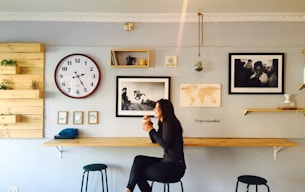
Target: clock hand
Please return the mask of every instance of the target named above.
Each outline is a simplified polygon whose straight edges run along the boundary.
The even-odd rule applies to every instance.
[[[86,75],[84,74],[78,75],[77,74],[76,70],[74,73],[77,75],[73,77],[71,78],[76,78],[76,76],[79,80],[82,86],[85,88],[84,84],[83,83],[80,78],[80,76]]]

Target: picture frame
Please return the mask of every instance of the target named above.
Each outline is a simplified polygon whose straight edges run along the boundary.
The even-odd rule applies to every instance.
[[[229,53],[229,94],[284,94],[284,53]]]
[[[57,124],[67,124],[68,122],[68,112],[66,111],[58,111],[57,118]]]
[[[98,124],[99,122],[98,111],[88,111],[88,124]]]
[[[160,99],[166,99],[170,100],[170,76],[116,76],[116,117],[140,117],[144,115],[154,116],[153,110],[156,102]]]
[[[73,124],[83,124],[83,112],[81,111],[74,111],[73,114]]]

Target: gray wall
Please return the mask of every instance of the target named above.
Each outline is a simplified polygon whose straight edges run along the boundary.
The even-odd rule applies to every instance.
[[[140,118],[115,118],[115,79],[117,75],[171,76],[171,99],[175,106],[176,112],[184,127],[184,136],[189,137],[269,137],[288,138],[299,143],[299,147],[284,148],[279,154],[278,160],[273,160],[273,148],[247,147],[185,147],[188,171],[183,179],[186,191],[198,191],[217,192],[234,191],[237,176],[244,174],[256,174],[268,179],[272,191],[283,192],[300,192],[305,189],[304,164],[304,140],[305,134],[303,130],[304,116],[300,113],[254,113],[244,116],[243,109],[249,107],[277,107],[283,105],[284,95],[228,95],[228,52],[285,52],[285,93],[292,93],[298,107],[304,106],[304,90],[298,91],[299,85],[303,80],[303,69],[305,65],[305,58],[300,52],[304,49],[305,35],[305,23],[289,22],[268,22],[204,23],[204,45],[202,52],[205,68],[203,72],[195,72],[193,66],[197,59],[197,23],[186,23],[181,32],[178,24],[170,23],[136,23],[136,30],[132,32],[123,32],[123,23],[31,22],[0,22],[0,42],[38,42],[46,44],[45,89],[45,139],[26,140],[18,139],[0,139],[0,149],[2,153],[0,163],[1,176],[0,191],[7,191],[8,186],[17,185],[21,191],[30,192],[35,191],[52,192],[79,191],[83,164],[95,162],[104,162],[109,164],[110,191],[122,191],[126,184],[133,157],[138,154],[159,156],[163,152],[158,148],[135,147],[131,148],[109,147],[64,147],[63,160],[58,159],[56,147],[43,147],[42,143],[50,139],[62,129],[66,127],[76,127],[80,129],[82,136],[147,136],[141,129]],[[102,82],[97,92],[89,98],[78,100],[67,98],[58,91],[53,80],[53,75],[57,62],[66,55],[77,52],[90,55],[99,63],[102,73]],[[183,108],[179,106],[179,86],[183,83],[219,83],[222,87],[222,106],[218,108]],[[152,49],[152,67],[145,69],[118,69],[110,68],[110,50],[114,47],[140,47]],[[72,124],[72,112],[100,110],[100,124],[76,126]],[[178,55],[178,68],[164,68],[165,55]],[[65,126],[57,125],[57,111],[69,111],[69,124]],[[219,123],[198,123],[195,119],[206,120],[219,119]]]

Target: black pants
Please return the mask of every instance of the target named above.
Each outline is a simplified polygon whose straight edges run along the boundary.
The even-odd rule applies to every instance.
[[[147,180],[145,172],[148,171],[153,175],[160,176],[160,177],[168,175],[168,173],[179,174],[183,176],[185,169],[181,166],[178,165],[174,163],[171,163],[161,162],[161,158],[140,155],[135,157],[133,164],[131,169],[130,176],[127,187],[128,188],[132,191],[133,191],[136,185],[136,183],[141,191],[142,192],[151,192],[151,188]]]

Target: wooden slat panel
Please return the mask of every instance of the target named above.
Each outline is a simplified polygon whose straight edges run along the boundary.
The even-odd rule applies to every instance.
[[[44,69],[45,61],[44,45],[37,43],[2,43],[0,46],[0,61],[4,59],[11,59],[16,60],[21,73],[16,75],[0,75],[0,81],[5,79],[9,82],[9,86],[11,89],[6,92],[0,91],[0,114],[16,114],[20,117],[18,123],[12,124],[3,124],[0,129],[0,138],[42,138],[43,136],[44,114],[43,116],[44,108]],[[38,81],[38,90],[32,90],[31,85],[33,80]],[[37,98],[29,93],[34,91],[43,98]],[[9,94],[5,96],[8,92]]]
[[[44,45],[39,43],[0,43],[0,52],[44,52]]]
[[[24,67],[20,68],[21,70],[20,74],[21,72],[21,74],[34,75],[39,75],[43,77],[41,74],[44,73],[44,68],[37,67],[33,68]]]
[[[0,93],[0,98],[39,98],[39,90],[1,90]]]
[[[11,107],[1,107],[0,110],[0,114],[18,114],[22,115],[35,114],[39,114],[39,115],[43,114],[43,107],[34,107],[30,106],[26,107],[19,107],[13,106]]]
[[[0,53],[0,60],[6,59],[10,59],[17,60],[17,66],[18,64],[18,60],[43,60],[45,55],[44,53]]]
[[[42,123],[44,119],[43,120],[44,116],[42,115],[19,115],[19,122],[26,123]]]
[[[37,68],[35,67],[42,68],[44,67],[44,59],[36,60],[38,59],[34,60],[29,60],[31,59],[26,60],[22,60],[18,59],[20,60],[15,60],[17,61],[17,65],[22,68],[24,67]]]
[[[42,123],[25,123],[21,122],[23,123],[9,124],[0,124],[0,130],[29,130],[33,129],[38,130],[42,130],[43,128]]]
[[[20,115],[0,115],[0,124],[14,124],[18,122],[19,116]]]
[[[43,131],[39,130],[0,130],[0,138],[42,138],[43,136]]]
[[[3,107],[13,107],[11,106],[18,107],[26,107],[30,106],[35,107],[43,107],[44,105],[43,99],[42,98],[36,99],[31,98],[29,99],[21,99],[23,100],[17,99],[0,99],[0,110]]]

